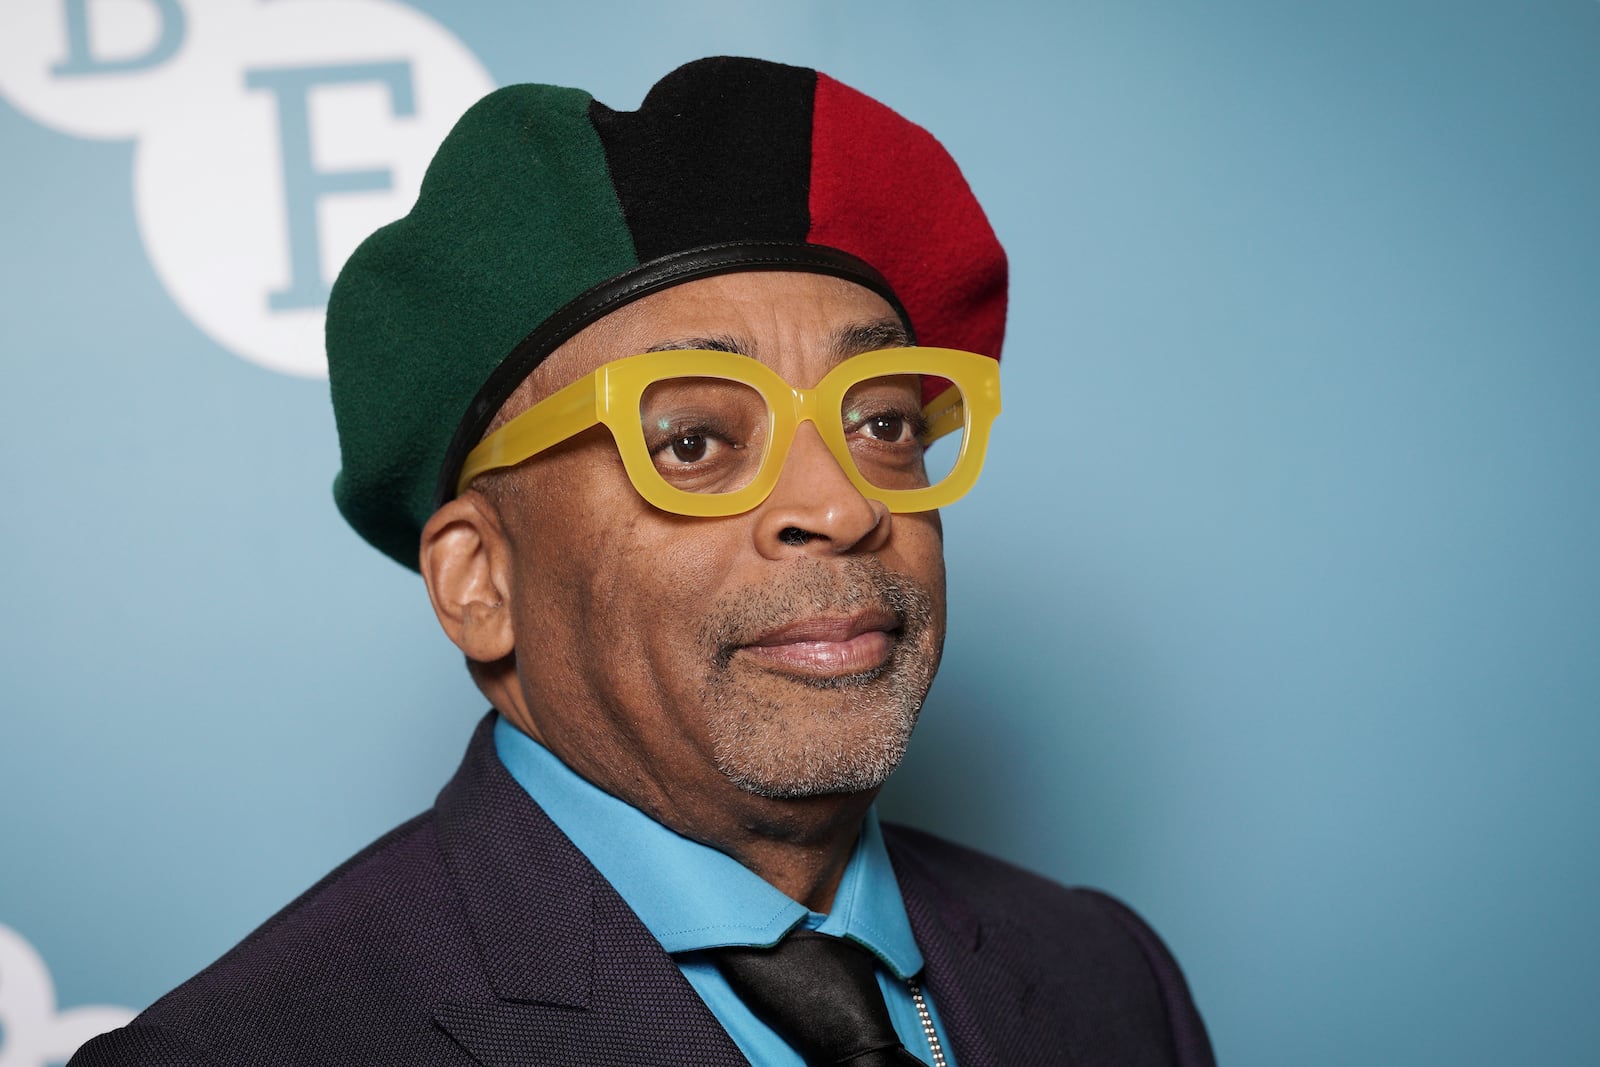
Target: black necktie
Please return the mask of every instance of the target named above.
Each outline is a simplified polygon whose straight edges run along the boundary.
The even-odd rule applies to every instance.
[[[712,953],[733,990],[816,1067],[847,1064],[851,1067],[922,1067],[922,1063],[903,1048],[894,1030],[874,973],[873,955],[849,940],[799,929],[772,948],[723,948]]]

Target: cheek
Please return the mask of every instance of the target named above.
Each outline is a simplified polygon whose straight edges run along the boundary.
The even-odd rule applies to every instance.
[[[935,601],[939,616],[942,619],[945,596],[945,574],[943,550],[942,526],[938,512],[901,514],[894,517],[895,527],[891,545],[898,560],[889,564],[916,580]]]
[[[716,536],[720,522],[667,515],[648,509],[616,522],[603,550],[611,562],[596,577],[593,593],[597,603],[607,604],[612,626],[629,631],[634,670],[648,672],[661,696],[695,697],[712,662],[713,650],[703,645],[708,613],[733,581],[738,557],[732,538]]]
[[[650,507],[632,489],[613,454],[582,464],[574,462],[553,470],[542,492],[528,496],[530,507],[518,548],[527,587],[539,589],[543,605],[532,605],[547,627],[561,629],[571,655],[588,658],[595,649],[609,649],[610,670],[625,674],[646,666],[659,667],[699,655],[692,642],[703,627],[703,613],[733,566],[735,544],[723,522],[664,514]]]

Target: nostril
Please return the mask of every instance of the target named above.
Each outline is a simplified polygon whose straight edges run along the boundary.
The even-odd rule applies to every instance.
[[[789,526],[783,529],[778,536],[782,543],[792,546],[804,546],[817,535],[793,526]]]

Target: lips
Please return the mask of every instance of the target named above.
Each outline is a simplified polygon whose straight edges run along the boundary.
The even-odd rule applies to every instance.
[[[767,668],[798,675],[829,678],[861,674],[880,668],[889,658],[900,621],[891,611],[869,611],[846,617],[816,617],[798,620],[773,629],[738,647],[739,655]]]

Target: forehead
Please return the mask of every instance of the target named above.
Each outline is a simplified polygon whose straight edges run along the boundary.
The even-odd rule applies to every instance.
[[[905,343],[905,334],[891,306],[879,295],[855,283],[820,274],[793,272],[741,272],[688,282],[634,301],[596,321],[553,352],[528,378],[532,403],[610,361],[652,350],[707,347],[740,352],[765,363],[796,386],[811,385],[841,359],[869,349]]]

